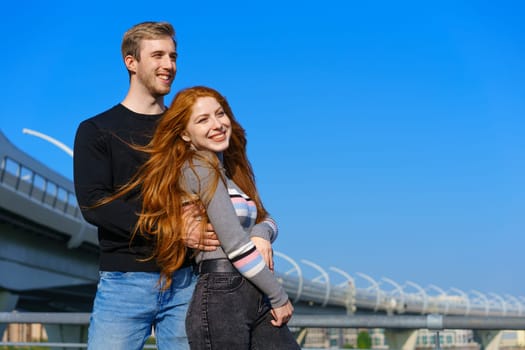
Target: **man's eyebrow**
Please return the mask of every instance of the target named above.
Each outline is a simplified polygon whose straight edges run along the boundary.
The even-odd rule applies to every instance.
[[[167,53],[171,56],[178,57],[178,53],[176,52],[172,52],[168,53],[168,52],[164,50],[155,50],[150,53],[151,55],[160,54],[165,54]]]

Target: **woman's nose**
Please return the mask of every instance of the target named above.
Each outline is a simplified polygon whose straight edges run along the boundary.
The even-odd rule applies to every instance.
[[[222,125],[221,121],[217,118],[213,118],[213,127],[216,129],[222,129],[223,126]]]

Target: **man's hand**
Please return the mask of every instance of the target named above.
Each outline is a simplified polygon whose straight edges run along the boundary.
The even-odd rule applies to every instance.
[[[262,256],[266,264],[271,271],[275,271],[274,270],[273,251],[271,243],[267,240],[261,237],[253,236],[255,237],[251,237],[252,242],[254,243],[257,249]]]
[[[185,245],[189,248],[205,251],[214,251],[220,246],[220,242],[211,224],[207,225],[203,234],[202,222],[202,218],[206,213],[202,205],[196,204],[185,205],[183,209],[183,229],[185,233]]]

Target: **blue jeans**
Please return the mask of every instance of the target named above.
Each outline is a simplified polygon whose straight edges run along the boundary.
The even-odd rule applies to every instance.
[[[267,299],[256,287],[237,272],[213,272],[200,275],[188,312],[186,323],[186,328],[191,350],[301,350],[287,326],[276,327],[271,324],[272,317]]]
[[[150,335],[153,327],[159,350],[174,350],[189,349],[184,323],[188,307],[197,279],[192,267],[186,267],[174,272],[172,286],[163,292],[159,283],[159,273],[143,272],[100,272],[100,276],[88,333],[88,350],[142,350],[145,342]]]

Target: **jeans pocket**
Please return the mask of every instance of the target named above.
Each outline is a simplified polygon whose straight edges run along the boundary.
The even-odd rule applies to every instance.
[[[99,274],[100,279],[107,279],[105,280],[112,279],[120,279],[125,274],[124,272],[116,271],[100,271]]]
[[[232,292],[242,287],[245,282],[245,280],[242,276],[237,273],[211,273],[208,277],[208,290],[216,292]]]

